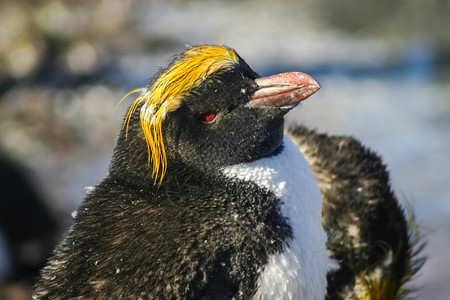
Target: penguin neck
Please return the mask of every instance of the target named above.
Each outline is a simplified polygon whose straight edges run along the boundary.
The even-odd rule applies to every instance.
[[[319,190],[317,186],[317,182],[312,173],[306,160],[296,145],[292,142],[288,136],[284,135],[282,144],[273,155],[249,162],[225,167],[221,169],[221,172],[230,178],[234,178],[254,182],[259,186],[274,193],[279,199],[292,196],[298,197],[297,201],[301,206],[302,200],[309,202],[312,194],[317,203],[315,209],[321,211],[321,205],[322,199]]]

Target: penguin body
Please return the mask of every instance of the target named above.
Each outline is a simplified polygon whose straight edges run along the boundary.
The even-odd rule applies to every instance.
[[[318,83],[308,75],[300,73],[287,73],[261,79],[230,47],[200,45],[192,48],[174,58],[168,68],[160,72],[132,105],[126,117],[115,147],[108,174],[86,198],[78,210],[74,223],[64,239],[54,252],[35,287],[34,298],[39,299],[72,298],[96,299],[241,299],[281,297],[295,299],[302,296],[323,300],[326,290],[327,255],[325,243],[326,239],[321,222],[321,197],[315,181],[299,150],[283,134],[283,115],[320,88]],[[274,176],[289,160],[285,155],[298,159],[293,175],[306,181],[304,185],[291,186],[295,178],[285,181]],[[232,171],[250,167],[254,162],[269,171],[266,175],[255,173],[248,178]],[[279,271],[287,273],[280,276],[290,282],[287,288],[275,288],[271,282]],[[295,196],[300,196],[298,211],[290,214]],[[306,252],[305,240],[315,247]],[[281,269],[281,263],[293,263],[293,273],[287,264]]]
[[[264,265],[269,255],[282,249],[284,240],[291,235],[291,230],[279,211],[280,201],[276,196],[252,183],[227,179],[222,176],[215,178],[192,177],[176,183],[185,188],[171,189],[158,189],[152,192],[131,189],[117,181],[104,181],[79,209],[75,223],[64,242],[57,250],[57,255],[48,268],[64,269],[64,276],[49,279],[49,284],[56,284],[45,297],[58,297],[158,299],[184,298],[193,299],[230,299],[239,295],[239,299],[249,299],[255,292],[258,270]],[[127,224],[123,220],[125,215],[131,219]],[[65,253],[71,253],[67,260]]]

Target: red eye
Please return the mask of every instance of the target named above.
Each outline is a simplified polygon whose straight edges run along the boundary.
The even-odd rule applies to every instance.
[[[214,121],[216,117],[216,113],[211,111],[205,113],[201,116],[203,121],[207,123],[210,123]]]

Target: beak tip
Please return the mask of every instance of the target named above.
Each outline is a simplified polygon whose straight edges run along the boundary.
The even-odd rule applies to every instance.
[[[313,94],[314,93],[321,89],[321,85],[320,84],[316,82],[316,84],[312,85],[311,86],[311,90],[313,90]]]
[[[306,82],[307,82],[309,86],[314,86],[318,88],[316,89],[320,89],[321,87],[321,86],[317,80],[315,78],[310,75],[304,73],[298,72],[296,72],[297,75],[301,81]]]

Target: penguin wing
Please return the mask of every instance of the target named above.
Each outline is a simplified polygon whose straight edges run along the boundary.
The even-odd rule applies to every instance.
[[[419,270],[424,260],[416,257],[423,245],[419,246],[419,250],[413,251],[416,236],[410,231],[416,229],[411,227],[390,185],[389,174],[380,157],[353,137],[343,136],[330,136],[326,134],[320,134],[303,126],[290,124],[285,131],[299,148],[307,160],[316,178],[323,197],[323,210],[322,221],[328,236],[327,248],[331,257],[339,263],[339,267],[328,272],[328,288],[327,299],[361,298],[368,299],[397,299],[407,293],[401,286]]]

